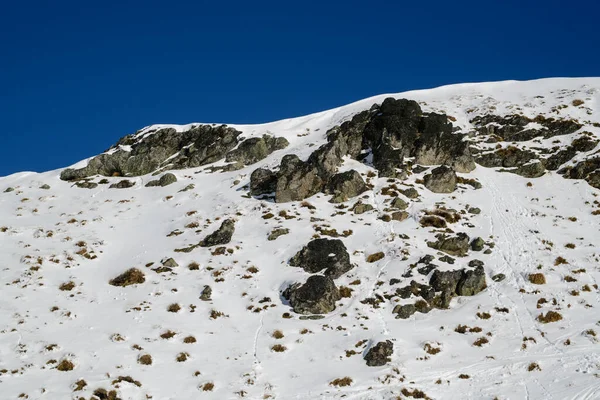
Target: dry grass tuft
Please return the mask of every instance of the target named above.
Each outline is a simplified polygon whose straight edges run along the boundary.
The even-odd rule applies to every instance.
[[[368,263],[372,263],[380,260],[384,258],[385,256],[386,255],[382,252],[378,252],[373,254],[372,254],[367,257],[366,260]]]
[[[284,352],[288,349],[286,347],[280,344],[277,344],[271,347],[271,349],[272,351],[277,352]]]
[[[115,278],[109,281],[109,284],[113,286],[118,286],[123,287],[135,284],[140,284],[145,282],[145,276],[143,272],[136,268],[131,268]]]
[[[544,274],[540,273],[532,273],[534,274],[529,274],[528,279],[531,283],[539,285],[546,284],[546,280]]]
[[[272,337],[276,339],[282,339],[284,336],[283,332],[280,330],[276,330],[272,333]]]
[[[138,357],[138,363],[144,365],[152,365],[153,361],[152,356],[149,354],[145,354]]]
[[[341,387],[350,386],[353,382],[353,380],[349,377],[346,377],[342,378],[337,378],[330,382],[329,385],[337,387]]]
[[[543,313],[538,316],[537,319],[540,322],[545,324],[559,321],[563,319],[562,315],[560,313],[553,311],[548,311],[545,316]]]

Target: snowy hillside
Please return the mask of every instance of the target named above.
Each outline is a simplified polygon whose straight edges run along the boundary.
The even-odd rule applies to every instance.
[[[24,172],[0,178],[0,399],[412,399],[600,399],[600,77],[453,85],[434,89],[379,96],[317,114],[260,125],[154,125],[125,137],[106,153],[61,170],[39,173]]]

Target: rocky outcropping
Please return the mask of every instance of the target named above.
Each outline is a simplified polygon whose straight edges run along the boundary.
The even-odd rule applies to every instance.
[[[130,135],[123,138],[107,152],[91,159],[86,167],[78,169],[66,169],[61,173],[60,178],[67,181],[80,179],[95,175],[112,176],[140,176],[160,170],[173,170],[196,167],[215,162],[221,159],[239,143],[237,139],[241,132],[227,126],[200,125],[183,132],[179,132],[171,128],[160,129],[152,132],[146,132],[142,135]]]
[[[436,292],[443,292],[448,291],[457,295],[464,296],[472,296],[487,288],[485,274],[483,266],[479,265],[475,269],[471,270],[461,269],[463,270],[443,271],[435,270],[430,279],[429,284]]]
[[[264,135],[259,138],[249,138],[240,143],[238,147],[228,153],[225,158],[225,162],[236,162],[248,165],[255,163],[265,158],[273,152],[287,147],[289,143],[285,138],[281,137],[275,138],[269,135]]]
[[[505,116],[491,115],[484,115],[473,118],[470,122],[475,126],[477,131],[481,134],[492,135],[497,137],[504,141],[518,142],[531,140],[537,137],[541,137],[547,139],[556,136],[570,134],[578,130],[583,126],[578,122],[573,120],[548,118],[541,115],[531,119],[522,115],[509,115]]]
[[[361,160],[372,154],[372,165],[378,169],[380,176],[398,176],[398,170],[404,171],[403,157],[414,157],[416,162],[425,165],[447,165],[459,172],[468,172],[476,167],[463,134],[453,133],[453,128],[446,115],[431,113],[423,113],[417,102],[409,100],[388,98],[380,106],[374,105],[371,109],[355,115],[351,120],[333,128],[327,132],[327,143],[315,150],[305,162],[294,155],[287,155],[283,157],[278,171],[269,173],[264,170],[252,174],[250,185],[252,195],[266,194],[268,189],[275,187],[275,200],[280,203],[304,199],[322,191],[334,193],[338,191],[347,193],[334,196],[334,201],[342,201],[361,193],[364,187],[361,183],[362,179],[355,171],[336,175],[337,169],[342,163],[344,157]]]
[[[283,296],[288,299],[294,311],[299,314],[325,314],[334,310],[336,306],[335,302],[341,299],[340,293],[333,280],[329,277],[321,275],[314,275],[309,277],[307,281],[303,285],[295,284],[284,291]]]
[[[444,252],[450,255],[462,257],[466,255],[469,249],[469,245],[470,243],[468,234],[463,233],[459,233],[455,236],[449,237],[444,234],[440,234],[436,235],[437,241],[433,242],[427,242],[427,245],[431,248]]]
[[[331,200],[332,203],[339,203],[347,201],[349,198],[357,196],[368,190],[368,187],[358,172],[354,170],[350,170],[342,173],[339,173],[331,177],[325,188],[324,192],[327,194],[332,194],[333,196]]]
[[[350,257],[344,244],[341,240],[337,239],[314,239],[301,249],[295,256],[290,259],[289,265],[302,268],[307,272],[312,273],[317,273],[323,271],[326,276],[336,279],[354,267],[350,261]]]

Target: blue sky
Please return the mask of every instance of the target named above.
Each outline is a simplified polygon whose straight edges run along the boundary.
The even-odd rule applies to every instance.
[[[342,105],[368,96],[453,83],[513,79],[521,80],[555,76],[600,76],[600,36],[596,21],[600,8],[597,1],[431,1],[427,2],[381,1],[192,1],[30,1],[3,2],[0,9],[0,109],[2,140],[0,147],[0,176],[23,170],[42,171],[63,167],[103,151],[122,136],[152,123],[222,122],[237,123],[256,123],[303,115]]]

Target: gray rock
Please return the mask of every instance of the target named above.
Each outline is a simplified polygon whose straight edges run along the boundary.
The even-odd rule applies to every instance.
[[[484,240],[480,237],[474,238],[470,245],[472,251],[479,251],[483,250],[484,244],[485,244]]]
[[[278,237],[289,234],[289,229],[285,228],[274,229],[268,236],[267,239],[270,241],[276,240]]]
[[[415,314],[416,310],[414,304],[408,304],[404,305],[398,305],[392,310],[393,314],[396,314],[396,319],[406,319]]]
[[[435,242],[427,242],[427,245],[431,248],[441,251],[453,256],[457,256],[462,257],[466,255],[469,249],[469,236],[464,233],[458,233],[457,235],[452,237],[448,237],[444,234],[440,234],[436,235],[437,241]]]
[[[97,187],[98,185],[98,183],[85,181],[75,182],[75,186],[79,188],[89,189],[93,189]]]
[[[330,202],[337,203],[347,201],[349,198],[357,196],[368,189],[360,174],[354,170],[350,170],[345,172],[334,175],[330,178],[325,187],[325,193],[335,195]]]
[[[75,170],[67,169],[62,171],[60,178],[67,181],[80,179],[94,175],[115,176],[140,176],[159,170],[173,170],[198,167],[220,160],[237,145],[237,137],[242,133],[226,126],[198,125],[187,131],[179,132],[171,128],[160,129],[154,132],[149,132],[142,136],[130,135],[123,138],[111,148],[111,152],[102,154],[91,159],[86,167]],[[130,146],[130,151],[124,150],[119,146]]]
[[[400,222],[406,220],[409,216],[408,212],[404,211],[400,211],[396,212],[393,212],[391,215],[392,220],[398,221]]]
[[[195,188],[195,185],[193,184],[188,184],[187,186],[180,190],[178,191],[181,192],[185,192],[191,190]]]
[[[477,215],[481,213],[481,209],[476,207],[470,207],[467,211],[471,214]]]
[[[247,139],[240,143],[238,147],[228,153],[225,158],[226,162],[237,162],[243,165],[249,165],[257,162],[265,158],[273,152],[287,147],[289,143],[285,138],[281,137],[275,138],[269,135],[263,135],[263,137]]]
[[[302,268],[307,272],[312,273],[317,273],[323,271],[326,276],[336,279],[350,270],[354,267],[350,262],[350,258],[344,243],[338,239],[330,239],[323,238],[319,239],[315,239],[310,242],[298,252],[295,256],[290,259],[289,265]]]
[[[546,170],[542,162],[538,161],[528,164],[523,165],[513,169],[503,169],[499,172],[508,172],[516,174],[526,178],[535,178],[540,177],[544,175]]]
[[[454,293],[458,284],[461,279],[463,274],[463,270],[459,270],[445,271],[435,270],[430,279],[429,284],[436,292],[448,290]]]
[[[500,273],[493,276],[492,275],[492,280],[495,282],[500,282],[504,280],[506,278],[505,274]]]
[[[457,184],[457,177],[455,172],[450,168],[446,166],[440,166],[440,167],[433,169],[430,174],[425,175],[424,180],[424,185],[430,190],[435,193],[449,193],[453,192],[456,188]]]
[[[390,205],[392,206],[390,207],[396,208],[401,210],[405,210],[409,205],[407,202],[402,199],[398,197],[397,197],[393,199]]]
[[[117,183],[113,184],[112,184],[108,187],[111,189],[122,189],[134,187],[135,183],[129,180],[122,180]]]
[[[209,285],[205,285],[200,295],[200,299],[203,301],[210,301],[211,299],[212,294],[212,290],[210,286]]]
[[[153,180],[148,182],[145,186],[148,187],[153,187],[157,186],[164,187],[176,182],[177,182],[177,179],[175,175],[171,173],[167,173],[163,175],[157,180]]]
[[[419,196],[419,194],[417,190],[413,188],[409,188],[405,189],[400,189],[400,192],[408,198],[413,199],[418,198]]]
[[[487,287],[485,274],[483,266],[479,266],[473,270],[464,270],[461,279],[458,283],[456,289],[456,293],[461,296],[472,296],[482,291]]]
[[[284,292],[284,297],[287,297],[294,311],[299,314],[325,314],[335,310],[335,302],[341,299],[339,291],[335,285],[334,281],[330,277],[319,275],[314,275],[309,277],[305,284],[300,286],[297,284],[293,285]]]
[[[5,193],[9,193],[14,191],[15,189],[13,187],[9,187],[5,189],[4,192]]]
[[[253,171],[251,175],[250,182],[250,191],[251,195],[257,196],[265,194],[270,194],[276,192],[277,182],[277,177],[275,173],[267,169],[263,168],[260,168]]]
[[[311,196],[321,191],[324,183],[323,179],[319,175],[318,169],[310,163],[301,161],[296,155],[287,155],[282,158],[279,170],[277,174],[277,179],[275,195],[275,201],[279,203],[302,200]]]
[[[367,366],[383,366],[391,361],[391,357],[393,353],[393,343],[389,340],[379,342],[374,346],[370,348],[364,357]]]
[[[217,230],[210,234],[202,240],[199,244],[202,247],[209,247],[218,245],[222,245],[226,244],[230,242],[232,237],[235,230],[235,224],[234,220],[230,219],[226,219]]]
[[[174,268],[179,266],[179,264],[172,258],[168,258],[162,262],[162,265],[169,268]]]
[[[372,205],[364,203],[363,203],[359,201],[351,208],[354,213],[359,215],[372,210],[374,209]]]
[[[44,184],[40,186],[40,189],[49,190],[51,188],[48,184]]]

